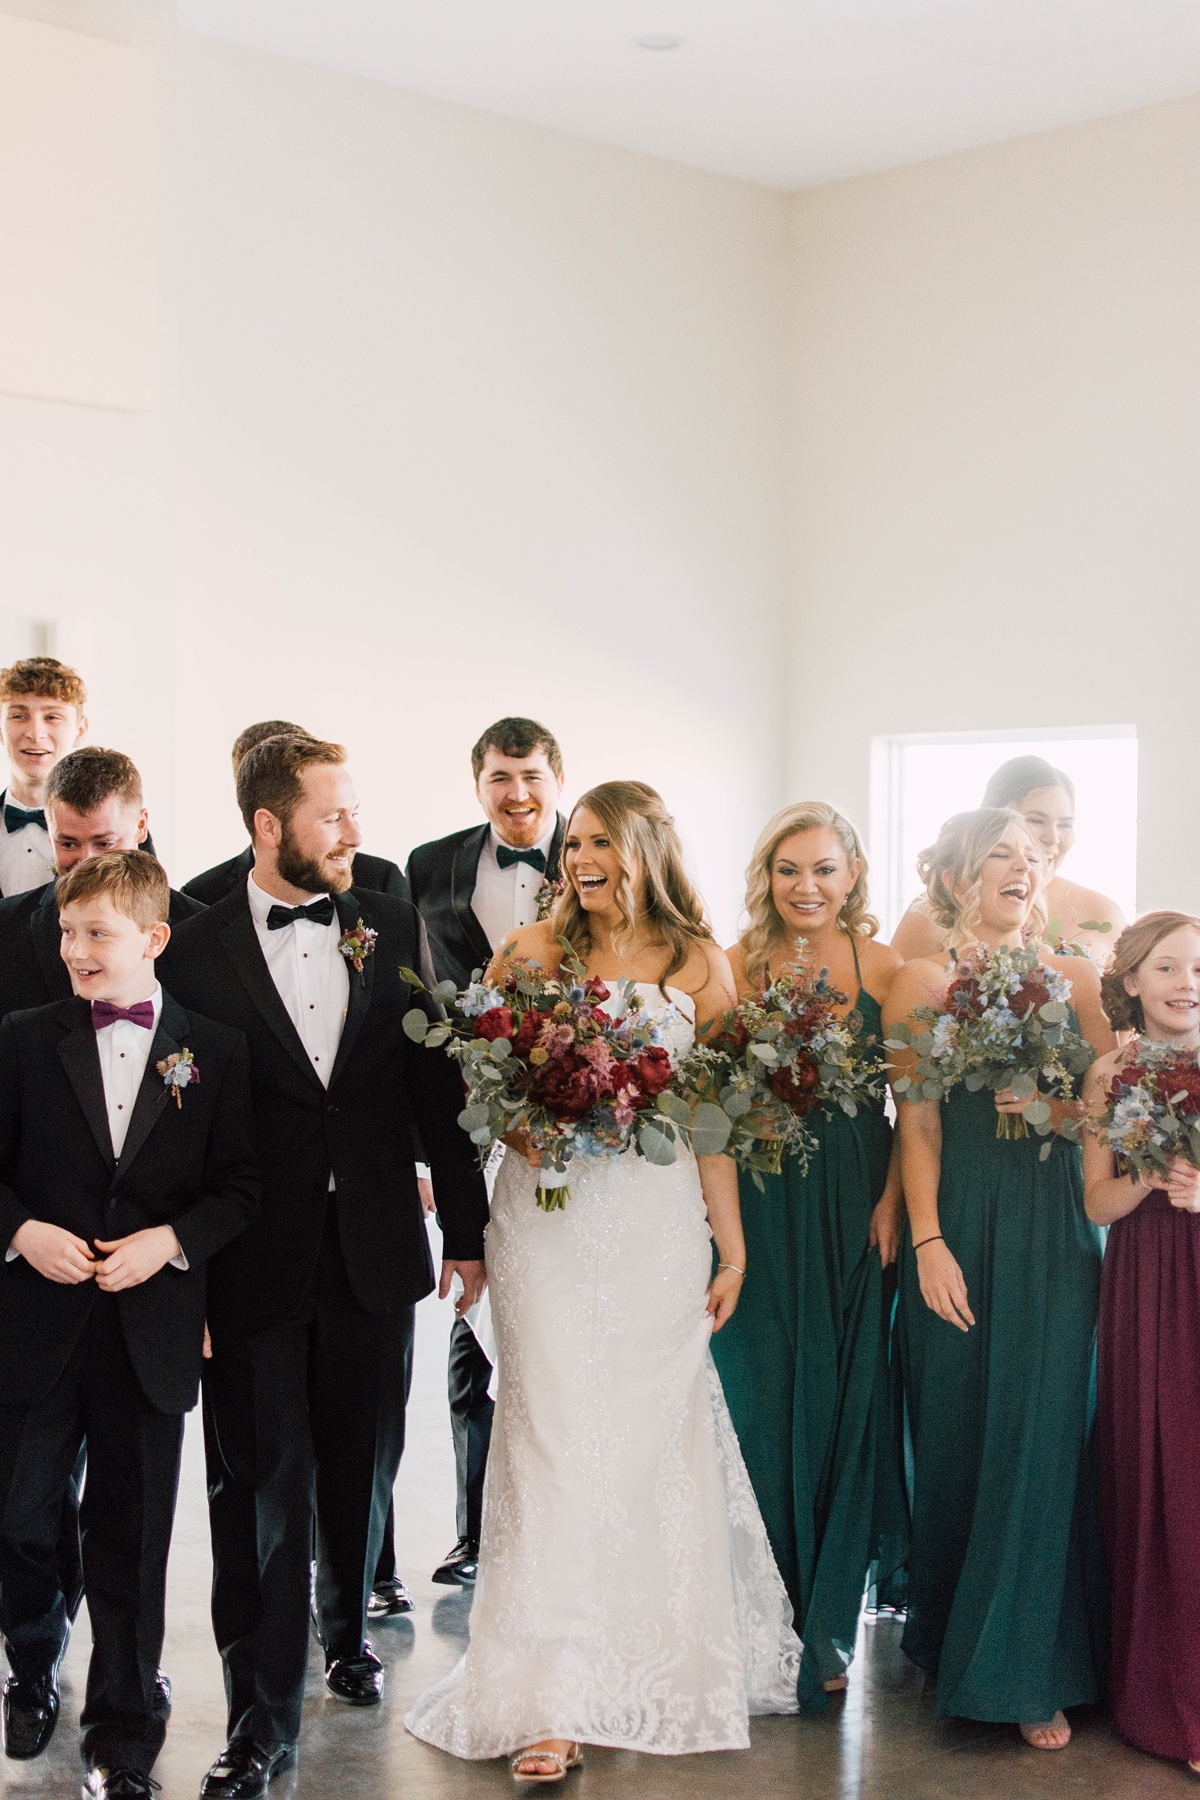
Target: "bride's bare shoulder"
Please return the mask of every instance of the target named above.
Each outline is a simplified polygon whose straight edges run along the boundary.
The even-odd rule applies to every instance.
[[[494,978],[516,959],[536,963],[548,971],[557,970],[561,960],[561,947],[547,923],[542,922],[515,929],[507,936],[493,957],[489,972]]]

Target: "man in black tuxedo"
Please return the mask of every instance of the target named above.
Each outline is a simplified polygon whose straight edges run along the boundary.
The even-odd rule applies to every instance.
[[[116,750],[85,746],[62,757],[48,778],[44,806],[56,872],[63,875],[86,859],[114,851],[149,847],[148,822],[140,775],[129,758]],[[60,934],[55,880],[41,887],[0,900],[0,1018],[18,1008],[37,1007],[72,994],[70,978],[60,953]],[[173,927],[204,909],[199,902],[171,890],[168,922]]]
[[[462,989],[514,928],[534,922],[543,914],[560,876],[564,820],[556,811],[564,780],[561,750],[553,736],[535,720],[509,716],[486,729],[472,750],[472,768],[486,823],[416,847],[409,858],[407,874],[412,897],[426,925],[437,975]],[[460,1317],[452,1327],[448,1367],[448,1390],[456,1457],[458,1541],[431,1579],[442,1584],[472,1585],[477,1573],[483,1485],[494,1408],[488,1392],[493,1366],[466,1319]]]
[[[211,1270],[208,1314],[213,1354],[205,1374],[206,1441],[214,1557],[213,1619],[229,1700],[229,1742],[202,1785],[206,1800],[260,1800],[272,1775],[294,1761],[308,1648],[310,1563],[315,1489],[318,1556],[316,1607],[330,1693],[353,1704],[372,1705],[382,1694],[382,1667],[365,1637],[366,1604],[403,1444],[405,1391],[415,1303],[433,1288],[433,1273],[417,1185],[414,1142],[418,1129],[438,1186],[445,1243],[440,1292],[459,1274],[468,1305],[482,1293],[486,1190],[469,1137],[458,1127],[462,1082],[450,1059],[412,1043],[401,1024],[415,1000],[400,968],[430,968],[420,918],[408,900],[350,888],[351,861],[358,846],[357,801],[340,746],[277,734],[247,753],[238,772],[238,802],[254,843],[255,867],[243,887],[178,930],[169,951],[167,977],[185,1002],[242,1030],[249,1040],[258,1139],[264,1174],[262,1216]]]
[[[99,1800],[151,1800],[150,1772],[166,1733],[166,1711],[155,1687],[184,1414],[197,1403],[206,1305],[206,1263],[255,1216],[258,1191],[246,1043],[237,1032],[184,1009],[158,985],[155,962],[168,937],[166,876],[154,858],[120,851],[83,861],[59,883],[63,949],[76,997],[7,1017],[0,1027],[0,1507],[0,1624],[11,1671],[2,1699],[6,1754],[24,1760],[43,1751],[58,1717],[57,1670],[70,1628],[58,1579],[56,1545],[65,1484],[85,1436],[90,1461],[82,1505],[84,1564],[93,1646],[81,1724],[87,1795]]]
[[[196,876],[183,885],[183,893],[206,905],[212,905],[245,883],[255,860],[252,844],[234,857]],[[360,851],[353,857],[351,885],[357,890],[368,889],[408,899],[408,887],[403,873],[395,863]],[[298,725],[282,720],[270,720],[253,724],[240,733],[233,746],[232,757],[235,781],[241,761],[247,753],[269,737],[279,735],[312,739],[312,734]]]

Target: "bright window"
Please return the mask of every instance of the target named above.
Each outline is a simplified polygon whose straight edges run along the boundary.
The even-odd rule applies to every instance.
[[[1076,790],[1077,841],[1062,869],[1065,876],[1114,898],[1129,918],[1136,912],[1137,743],[1135,726],[1117,726],[1022,733],[931,734],[878,737],[873,740],[870,827],[872,900],[888,939],[920,887],[915,867],[918,852],[935,841],[942,822],[953,813],[979,807],[988,778],[1000,764],[1019,755],[1036,755],[1070,775]]]

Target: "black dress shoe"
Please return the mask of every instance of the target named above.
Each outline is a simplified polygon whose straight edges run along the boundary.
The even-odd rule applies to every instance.
[[[160,1785],[143,1772],[127,1767],[102,1768],[96,1767],[87,1772],[82,1789],[82,1800],[151,1800],[152,1794],[160,1790]]]
[[[56,1670],[39,1681],[20,1681],[12,1674],[4,1684],[2,1705],[5,1755],[14,1760],[28,1760],[41,1755],[52,1737],[59,1714],[59,1694]]]
[[[384,1681],[384,1667],[368,1643],[358,1656],[327,1659],[325,1674],[326,1687],[332,1696],[348,1704],[359,1706],[377,1705],[382,1697]]]
[[[263,1800],[270,1781],[278,1774],[295,1766],[297,1754],[296,1745],[287,1743],[258,1741],[246,1735],[233,1738],[204,1777],[200,1791],[202,1800]]]
[[[432,1575],[431,1580],[437,1584],[472,1586],[475,1582],[478,1570],[479,1550],[478,1540],[460,1536],[455,1547]]]
[[[160,1669],[156,1673],[155,1688],[155,1710],[162,1716],[169,1716],[172,1703],[172,1688],[170,1678]]]
[[[397,1578],[375,1583],[367,1602],[367,1618],[374,1620],[409,1613],[414,1610],[414,1603],[404,1583]]]

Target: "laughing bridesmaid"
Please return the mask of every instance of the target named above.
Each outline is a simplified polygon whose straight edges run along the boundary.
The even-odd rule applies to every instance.
[[[1089,1133],[1084,1144],[1085,1199],[1091,1220],[1109,1229],[1101,1287],[1098,1396],[1104,1529],[1113,1589],[1112,1705],[1116,1728],[1129,1743],[1151,1754],[1184,1761],[1200,1775],[1200,1458],[1200,1359],[1200,1171],[1178,1157],[1157,1184],[1118,1170],[1113,1153],[1101,1139]],[[1154,912],[1122,931],[1102,990],[1113,1029],[1137,1031],[1139,1040],[1102,1059],[1090,1070],[1087,1097],[1098,1109],[1115,1074],[1129,1064],[1147,1041],[1177,1050],[1194,1093],[1200,1082],[1200,920],[1180,913]]]
[[[907,1512],[891,1391],[887,1330],[902,1209],[897,1166],[893,1166],[890,1128],[881,1103],[850,1118],[839,1110],[808,1115],[819,1144],[805,1174],[793,1157],[759,1189],[747,1172],[739,1177],[748,1271],[740,1306],[711,1347],[804,1649],[798,1692],[802,1708],[824,1707],[824,1693],[845,1688],[864,1588],[869,1578],[886,1593],[907,1552]],[[795,956],[798,937],[805,940],[810,969],[828,968],[830,984],[847,995],[864,1035],[881,1044],[881,1008],[902,960],[875,937],[879,925],[868,910],[866,859],[855,828],[827,803],[802,803],[786,808],[771,820],[757,843],[748,872],[746,931],[729,953],[740,998],[758,996]]]

